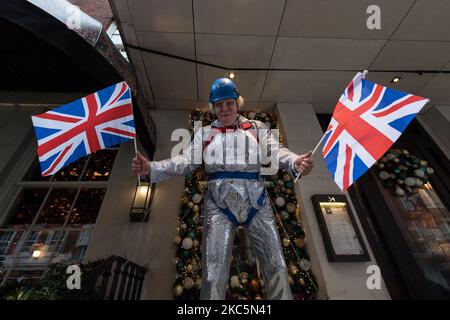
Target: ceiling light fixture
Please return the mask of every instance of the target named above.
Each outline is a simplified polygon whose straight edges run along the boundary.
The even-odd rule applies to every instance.
[[[402,77],[397,76],[395,77],[391,80],[392,81],[390,82],[395,84],[399,82],[401,78]]]
[[[235,79],[236,75],[234,72],[230,72],[228,75],[228,78],[231,79]]]

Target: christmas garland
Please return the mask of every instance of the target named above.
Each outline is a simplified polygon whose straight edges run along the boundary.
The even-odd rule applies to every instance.
[[[298,206],[294,191],[292,177],[284,170],[280,169],[276,175],[266,178],[265,184],[274,208],[277,227],[282,240],[283,250],[289,273],[289,283],[295,300],[306,300],[315,299],[318,290],[316,280],[310,269],[309,257],[304,246],[305,233],[297,215]],[[177,228],[178,233],[174,240],[177,246],[176,262],[176,271],[174,287],[174,299],[195,300],[199,298],[201,286],[201,247],[202,235],[201,212],[203,197],[206,187],[206,175],[201,167],[194,172],[185,176],[185,186]],[[230,270],[230,277],[227,288],[226,299],[233,300],[241,299],[248,300],[265,299],[265,290],[263,281],[258,276],[257,268],[244,269],[233,255]],[[263,121],[269,128],[277,128],[277,119],[272,113],[246,112],[244,116],[249,119]],[[192,132],[194,121],[201,120],[203,126],[210,124],[215,118],[214,114],[208,112],[192,111],[189,124]]]
[[[390,148],[386,154],[375,163],[378,170],[378,176],[383,182],[383,186],[393,191],[397,196],[401,197],[406,195],[410,196],[429,181],[429,175],[433,174],[434,170],[428,166],[428,162],[420,159],[411,153],[406,149],[398,149]]]

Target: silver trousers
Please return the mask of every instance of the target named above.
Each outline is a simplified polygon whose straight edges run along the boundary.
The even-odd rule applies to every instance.
[[[200,300],[224,300],[226,287],[229,277],[230,262],[236,227],[216,205],[209,195],[205,199],[205,215],[203,229],[202,252],[202,280]],[[276,226],[270,200],[266,198],[263,205],[249,225],[244,226],[245,232],[250,241],[251,247],[259,262],[262,276],[266,290],[266,298],[273,300],[291,300],[292,296],[288,280],[288,270],[284,258],[280,238]],[[228,194],[225,201],[232,212],[237,216],[246,216],[251,206],[249,199],[244,200],[233,188]]]

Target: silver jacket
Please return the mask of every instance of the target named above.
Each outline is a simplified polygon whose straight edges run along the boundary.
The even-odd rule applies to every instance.
[[[184,175],[195,170],[200,164],[193,161],[195,157],[203,154],[205,159],[214,150],[223,149],[223,161],[214,163],[204,161],[204,168],[207,174],[224,171],[247,172],[261,172],[262,164],[260,158],[255,158],[258,149],[263,145],[268,147],[265,154],[269,154],[272,160],[278,158],[279,167],[288,169],[291,174],[295,175],[294,161],[298,156],[278,142],[278,137],[267,133],[268,128],[264,123],[254,120],[249,120],[240,115],[235,123],[235,127],[239,129],[243,122],[250,122],[253,127],[249,130],[238,129],[230,130],[223,134],[215,129],[224,126],[217,120],[213,121],[210,126],[205,126],[196,132],[188,148],[181,154],[165,160],[150,162],[150,183],[156,183],[170,178],[176,175]],[[208,189],[212,198],[218,207],[223,208],[227,207],[224,200],[232,188],[238,192],[244,201],[248,198],[252,207],[259,209],[258,200],[265,187],[263,179],[235,179],[225,178],[208,181]],[[245,139],[253,141],[257,148],[252,148],[246,143],[245,153],[224,140],[235,141],[239,139]],[[258,143],[256,139],[257,135],[266,139],[265,143]],[[259,161],[248,161],[252,156]],[[212,140],[205,148],[205,141]],[[235,158],[234,164],[230,159]],[[260,134],[265,130],[266,134]],[[277,170],[270,174],[276,174]]]

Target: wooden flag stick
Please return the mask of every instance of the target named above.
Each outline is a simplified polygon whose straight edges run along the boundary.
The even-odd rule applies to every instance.
[[[317,144],[312,152],[311,157],[312,158],[321,144],[326,135],[327,132],[325,132],[322,137]],[[295,179],[294,182],[295,184],[300,177],[301,179],[302,173],[303,172],[299,172],[299,173]]]
[[[134,140],[134,145],[135,149],[136,157],[138,157],[138,153],[137,146],[136,138],[132,139]],[[140,174],[139,172],[137,173],[138,177],[138,184],[140,187]]]

